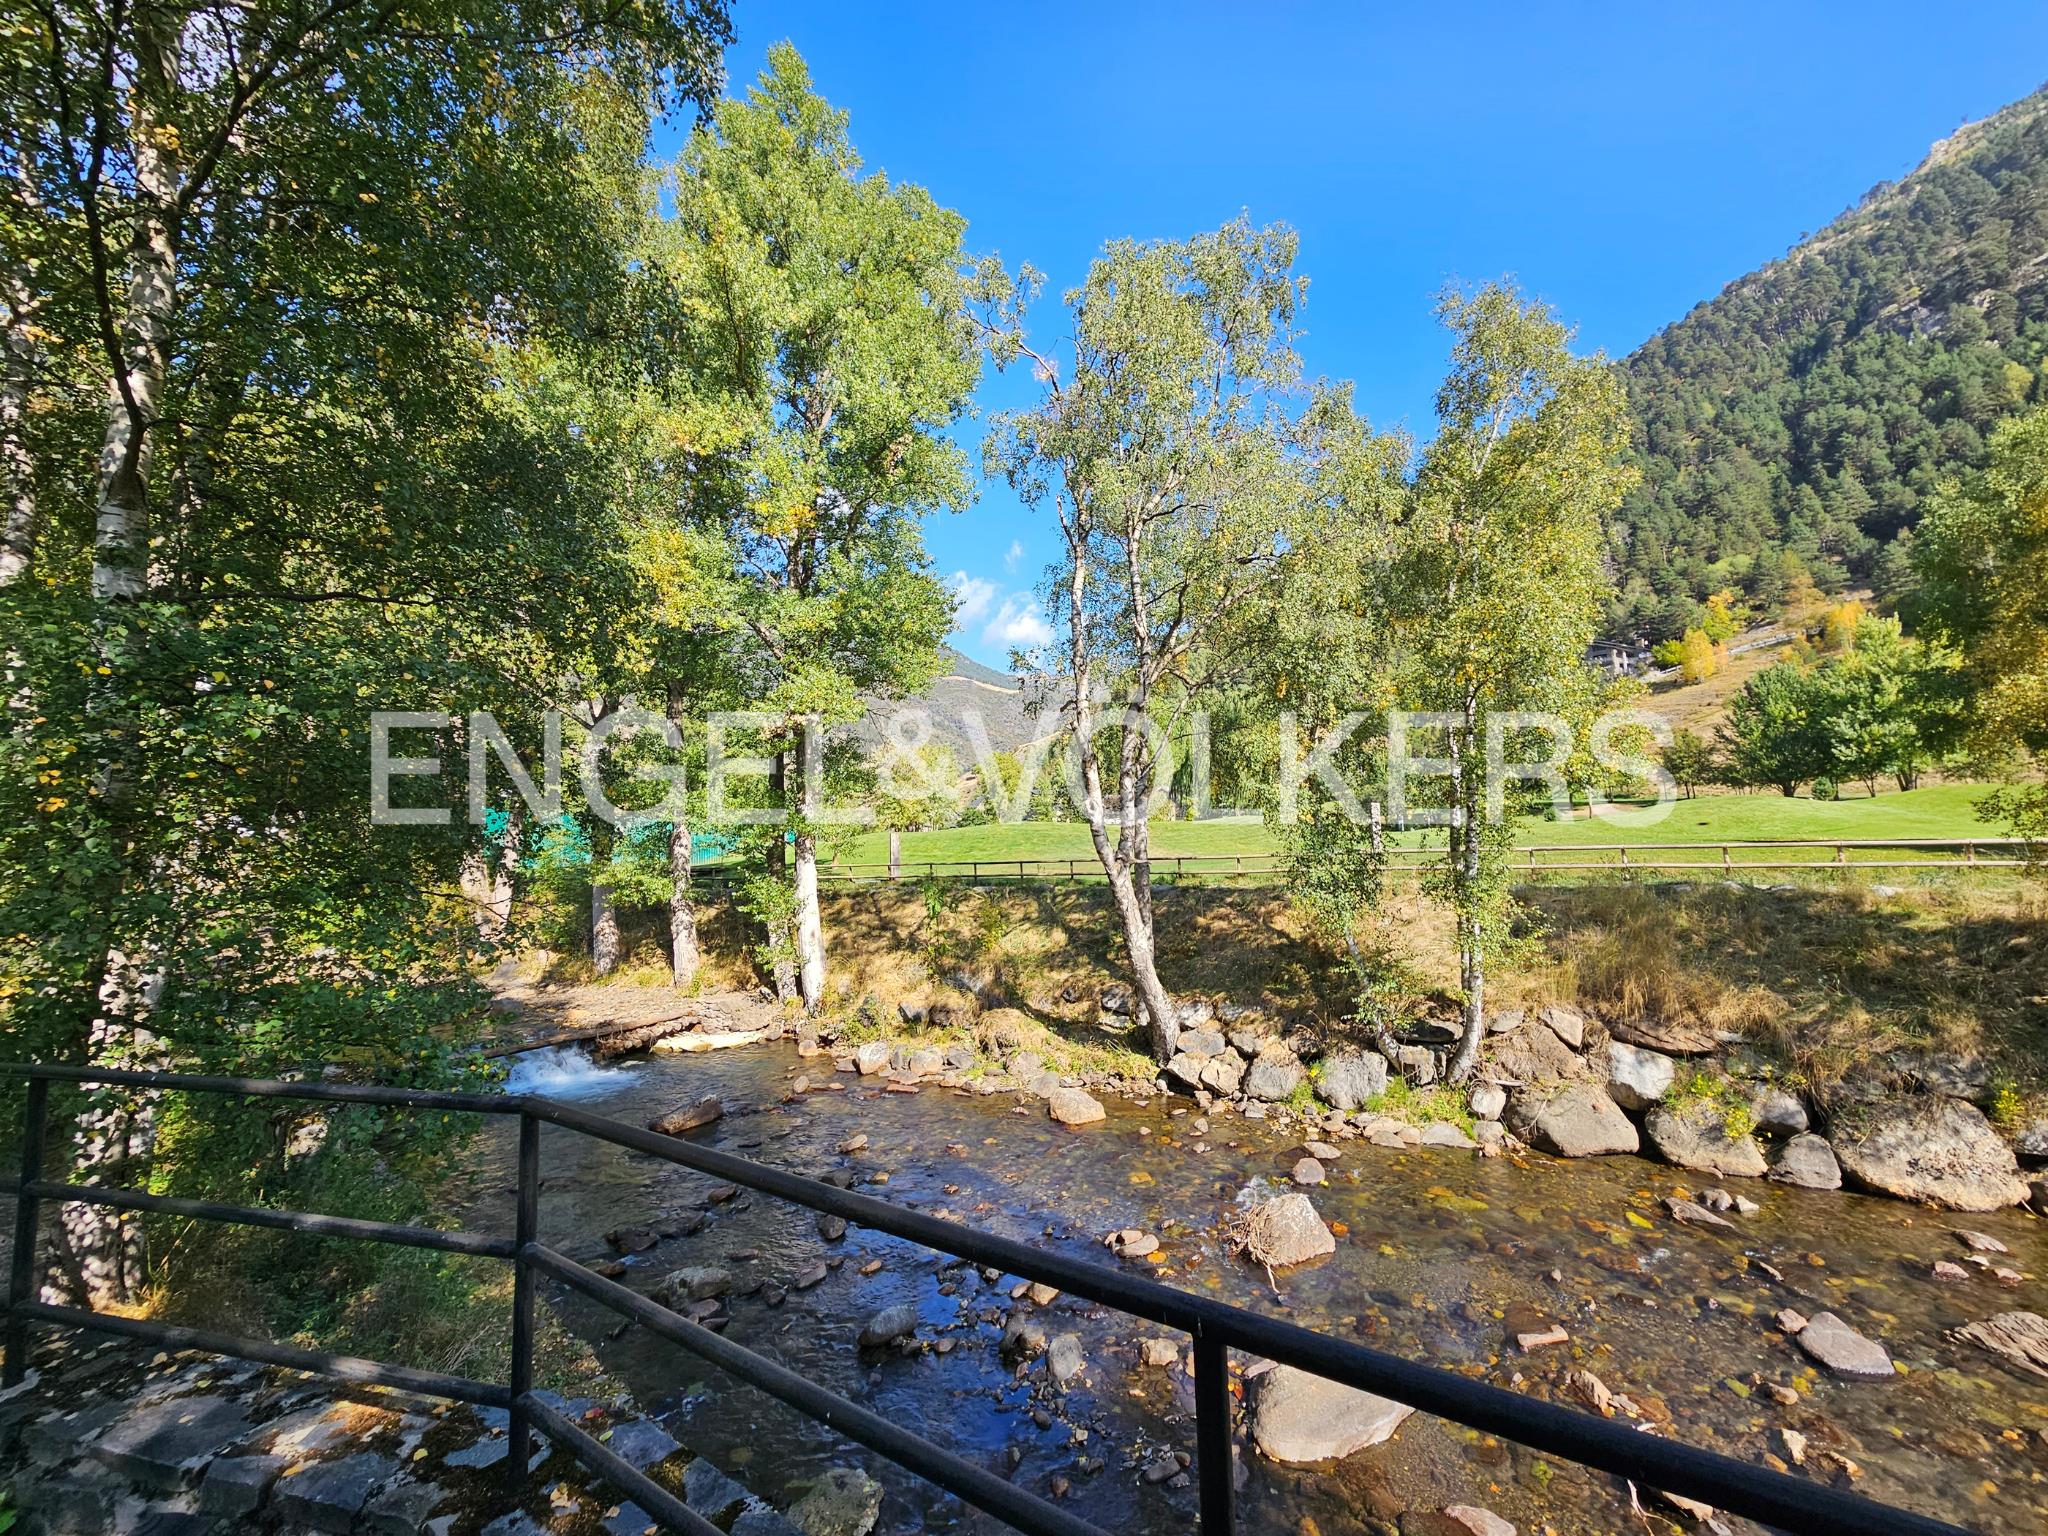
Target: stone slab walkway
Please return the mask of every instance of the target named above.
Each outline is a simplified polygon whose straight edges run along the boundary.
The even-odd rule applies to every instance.
[[[17,1536],[296,1536],[314,1532],[342,1536],[639,1536],[657,1529],[650,1517],[537,1432],[525,1497],[515,1507],[503,1491],[507,1414],[201,1355],[157,1353],[124,1341],[100,1344],[72,1339],[47,1342],[24,1386],[0,1396],[0,1466],[9,1467]],[[798,1528],[714,1465],[678,1444],[659,1424],[612,1405],[550,1397],[551,1404],[734,1536],[800,1536]]]

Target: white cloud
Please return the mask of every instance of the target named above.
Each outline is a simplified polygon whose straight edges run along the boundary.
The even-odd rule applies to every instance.
[[[1037,600],[1024,591],[1007,591],[999,582],[958,571],[947,581],[955,603],[953,630],[959,636],[977,632],[982,643],[990,647],[1029,649],[1046,644],[1054,637]],[[1022,553],[1020,544],[1012,544],[1012,556],[1005,557],[1006,566]]]
[[[1051,629],[1045,620],[1036,601],[1027,597],[1012,595],[1005,597],[983,633],[988,642],[1026,649],[1046,644],[1053,638]]]
[[[1005,570],[1014,572],[1024,552],[1021,541],[1013,539],[1004,557]]]
[[[970,576],[963,571],[954,573],[949,583],[955,598],[954,626],[957,630],[964,631],[971,628],[985,617],[994,605],[999,593],[998,585],[990,580]]]

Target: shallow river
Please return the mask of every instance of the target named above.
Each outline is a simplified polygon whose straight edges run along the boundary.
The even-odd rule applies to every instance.
[[[1805,1434],[1814,1475],[1829,1449],[1857,1464],[1856,1490],[1984,1531],[2038,1536],[2048,1518],[2048,1385],[1946,1335],[1956,1325],[2006,1310],[2048,1310],[2048,1285],[2032,1278],[2010,1291],[1984,1274],[1947,1286],[1928,1277],[1935,1259],[1963,1259],[1958,1225],[1994,1234],[2028,1275],[2048,1274],[2048,1226],[2021,1213],[1955,1218],[1886,1200],[1733,1181],[1763,1207],[1731,1233],[1674,1226],[1659,1201],[1703,1181],[1635,1158],[1517,1163],[1428,1148],[1399,1153],[1351,1141],[1314,1203],[1340,1236],[1334,1257],[1280,1276],[1277,1296],[1258,1267],[1226,1255],[1217,1226],[1249,1184],[1284,1183],[1294,1137],[1230,1116],[1195,1137],[1184,1101],[1111,1105],[1107,1124],[1067,1131],[1012,1094],[983,1098],[929,1086],[913,1097],[858,1085],[781,1104],[792,1075],[830,1079],[830,1063],[776,1045],[591,1070],[578,1058],[525,1066],[523,1086],[635,1123],[714,1092],[728,1116],[692,1139],[807,1173],[845,1166],[888,1177],[864,1192],[1107,1264],[1103,1234],[1136,1225],[1163,1237],[1162,1280],[1548,1398],[1581,1365],[1690,1442],[1756,1461],[1781,1450],[1780,1426]],[[1139,1340],[1160,1330],[1063,1295],[1044,1313],[1051,1332],[1078,1331],[1090,1358],[1083,1380],[1054,1395],[1041,1364],[1020,1376],[999,1359],[997,1341],[1014,1276],[991,1284],[923,1249],[857,1228],[827,1245],[809,1212],[747,1193],[711,1207],[705,1227],[630,1260],[636,1289],[683,1265],[714,1264],[779,1285],[822,1256],[844,1255],[827,1280],[771,1309],[758,1295],[734,1298],[727,1333],[965,1456],[1002,1470],[1040,1494],[1061,1485],[1071,1506],[1107,1531],[1184,1531],[1194,1524],[1195,1489],[1144,1483],[1139,1470],[1165,1451],[1195,1449],[1189,1379],[1139,1363]],[[1486,1505],[1528,1533],[1642,1532],[1622,1483],[1417,1414],[1392,1441],[1331,1467],[1281,1468],[1244,1449],[1238,1519],[1249,1532],[1334,1536],[1454,1503]],[[996,1530],[997,1524],[659,1340],[574,1297],[556,1300],[608,1366],[676,1436],[778,1502],[832,1463],[862,1464],[887,1487],[880,1531]],[[611,1258],[606,1231],[704,1209],[713,1179],[544,1126],[541,1238],[585,1263]],[[1885,1344],[1905,1370],[1891,1382],[1837,1381],[1810,1364],[1771,1322],[1783,1307],[1832,1311]],[[854,1337],[872,1313],[899,1300],[917,1303],[922,1340],[953,1340],[949,1354],[862,1356]],[[488,1187],[504,1190],[513,1165],[509,1125],[482,1148]],[[1556,1321],[1571,1343],[1523,1356],[1512,1333]],[[1773,1403],[1766,1385],[1797,1388],[1797,1407]],[[834,1149],[858,1131],[870,1144],[849,1158]]]

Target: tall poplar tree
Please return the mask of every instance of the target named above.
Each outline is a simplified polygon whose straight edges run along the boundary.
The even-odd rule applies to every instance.
[[[816,884],[826,728],[859,716],[865,698],[917,690],[935,673],[953,607],[922,546],[922,518],[966,506],[972,493],[962,455],[946,432],[963,414],[979,373],[979,349],[966,317],[965,222],[919,187],[864,171],[844,115],[817,95],[798,52],[783,43],[745,98],[725,101],[685,147],[670,184],[673,236],[659,260],[675,285],[688,322],[677,335],[701,401],[687,515],[716,528],[733,561],[728,597],[736,638],[732,664],[748,697],[778,722],[771,734],[787,811],[788,900],[770,902],[803,1004],[814,1010],[823,998],[826,959]],[[781,861],[784,837],[769,845],[770,863]]]

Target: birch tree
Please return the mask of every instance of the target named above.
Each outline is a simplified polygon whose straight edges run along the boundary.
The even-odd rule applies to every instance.
[[[639,164],[652,114],[714,93],[727,24],[717,3],[614,9],[574,5],[103,5],[66,0],[45,8],[0,84],[14,117],[3,233],[12,267],[10,358],[27,340],[46,410],[32,414],[35,503],[23,515],[11,466],[9,538],[47,580],[0,583],[20,717],[10,721],[0,837],[0,997],[10,1031],[38,1056],[109,1063],[166,1056],[278,1071],[358,1049],[420,1066],[442,1058],[417,1035],[461,989],[422,987],[373,1011],[374,977],[449,973],[461,942],[424,912],[460,861],[459,825],[381,844],[369,833],[365,715],[376,707],[530,707],[615,590],[600,464],[549,405],[546,372],[523,366],[555,341],[584,368],[622,301],[625,231],[641,212]],[[153,1156],[150,1106],[97,1094],[80,1152],[95,1176],[131,1181]],[[129,1217],[72,1231],[73,1288],[121,1298],[141,1283]]]
[[[1038,663],[1052,675],[1078,766],[1079,806],[1107,882],[1152,1052],[1170,1058],[1178,1031],[1175,1005],[1158,972],[1148,819],[1172,769],[1168,744],[1191,709],[1245,674],[1257,609],[1277,597],[1290,571],[1312,559],[1331,512],[1317,485],[1338,445],[1354,441],[1346,396],[1304,387],[1293,327],[1306,282],[1292,272],[1295,236],[1238,219],[1213,232],[1178,242],[1112,244],[1066,301],[1073,338],[1065,356],[1032,345],[1017,324],[1034,279],[984,315],[1000,359],[1027,359],[1044,392],[1038,406],[996,419],[985,457],[1027,504],[1054,513],[1063,543],[1045,590],[1056,637]]]
[[[1600,551],[1604,521],[1633,480],[1622,462],[1628,421],[1622,389],[1603,359],[1573,356],[1570,331],[1543,305],[1526,301],[1509,286],[1495,284],[1442,298],[1438,314],[1453,335],[1450,369],[1436,396],[1438,432],[1424,453],[1398,530],[1387,613],[1401,654],[1400,700],[1410,708],[1438,716],[1447,764],[1447,857],[1430,884],[1455,914],[1463,1021],[1451,1076],[1469,1077],[1485,1034],[1487,966],[1509,935],[1512,895],[1502,861],[1513,831],[1489,806],[1487,737],[1505,711],[1561,709],[1568,703],[1608,585]]]

